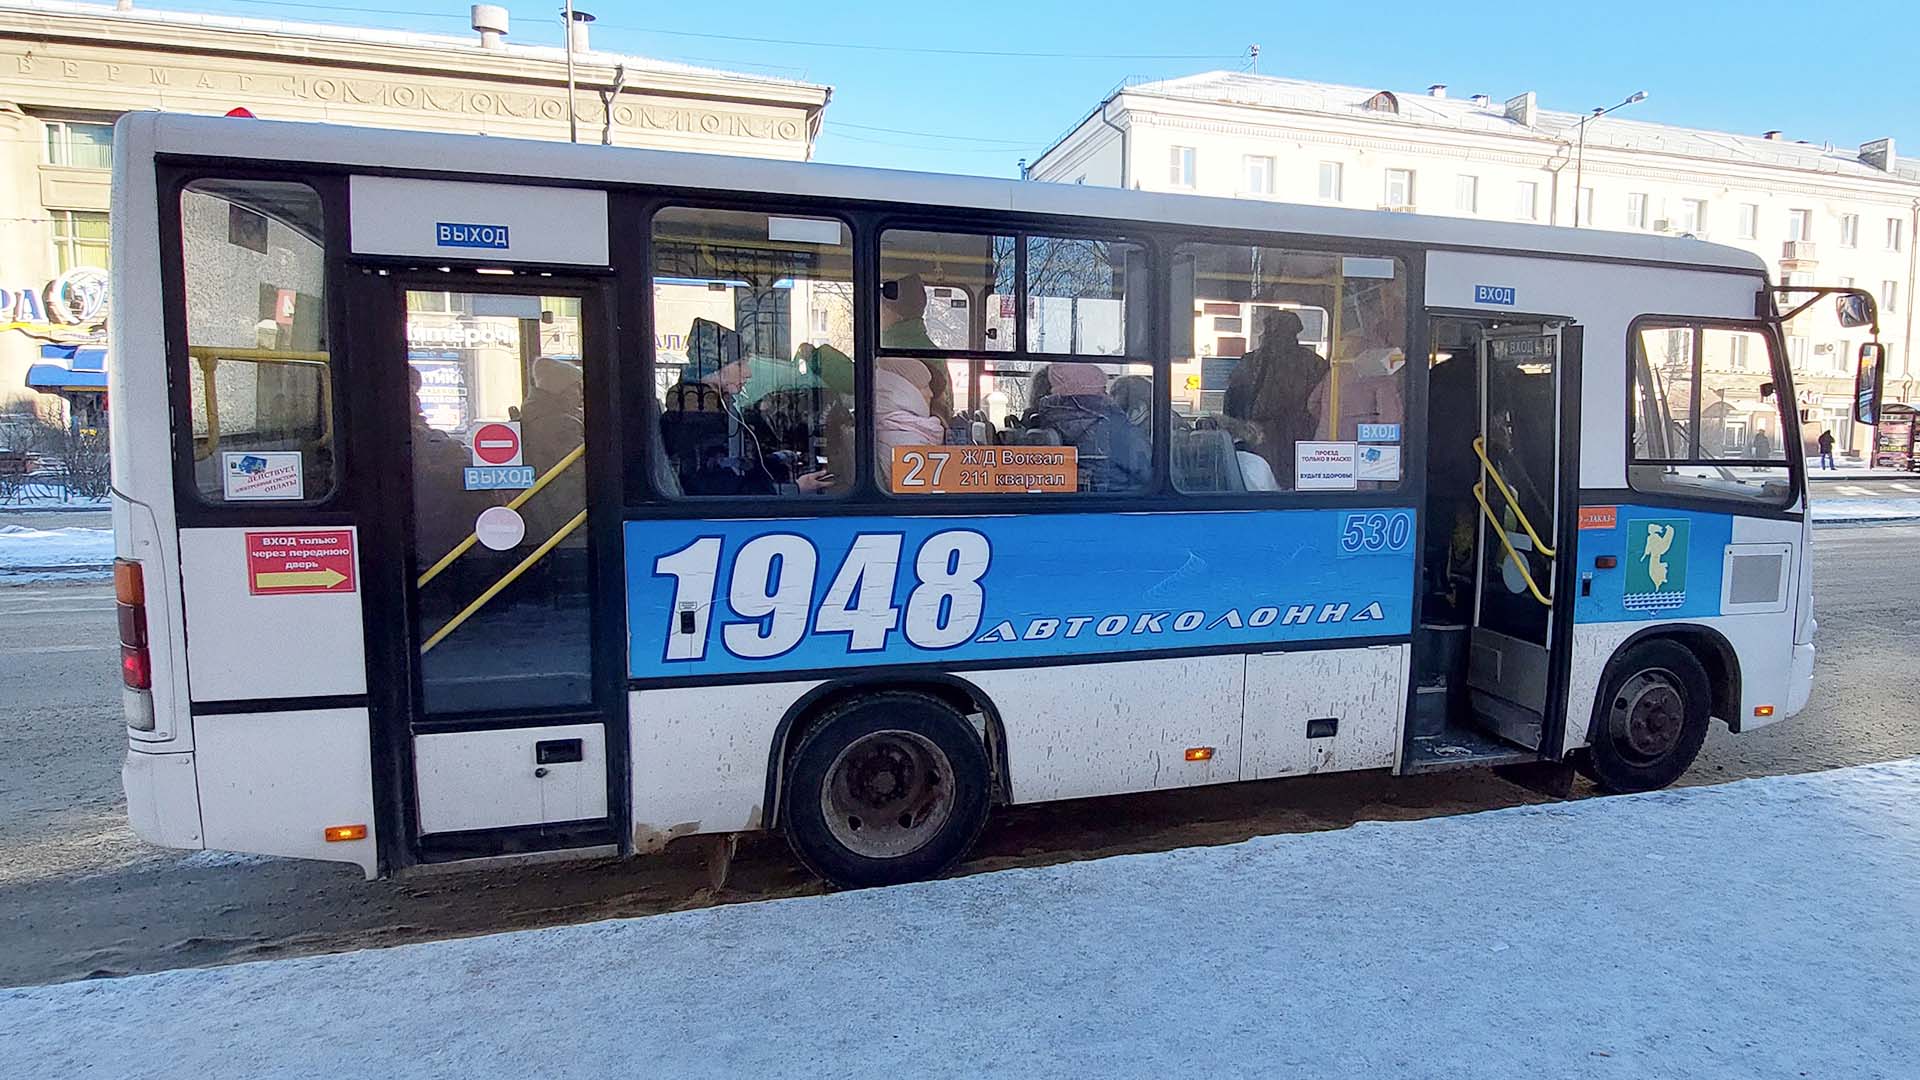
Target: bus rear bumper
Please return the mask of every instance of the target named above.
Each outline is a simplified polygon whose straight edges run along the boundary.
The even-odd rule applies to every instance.
[[[130,823],[135,833],[149,843],[163,847],[181,849],[200,849],[204,846],[193,752],[147,753],[129,747],[122,773]]]

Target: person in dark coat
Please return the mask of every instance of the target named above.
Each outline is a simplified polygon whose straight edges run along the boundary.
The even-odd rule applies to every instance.
[[[1259,344],[1243,356],[1230,375],[1223,408],[1228,417],[1248,424],[1257,435],[1256,444],[1247,448],[1265,458],[1282,482],[1294,475],[1294,443],[1320,437],[1321,418],[1312,406],[1315,391],[1327,380],[1329,362],[1297,339],[1305,327],[1297,313],[1284,309],[1262,309]]]
[[[584,444],[582,371],[576,364],[543,355],[533,362],[530,375],[533,386],[519,409],[524,463],[532,468],[537,481]],[[555,476],[522,507],[527,541],[535,546],[546,541],[586,507],[586,466],[583,458],[575,460]],[[585,530],[577,530],[563,542],[568,546],[584,546]]]
[[[1086,491],[1126,491],[1143,489],[1151,479],[1150,435],[1135,427],[1108,391],[1107,376],[1097,365],[1081,362],[1056,362],[1047,366],[1048,392],[1025,418],[1026,428],[1051,430],[1060,436],[1062,444],[1076,447],[1079,456],[1079,489]]]

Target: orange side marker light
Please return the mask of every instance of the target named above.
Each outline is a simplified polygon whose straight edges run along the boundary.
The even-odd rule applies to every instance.
[[[330,843],[363,840],[368,836],[368,827],[363,824],[353,824],[328,827],[324,830],[325,841]]]
[[[1192,747],[1185,750],[1185,760],[1191,762],[1202,762],[1212,760],[1215,751],[1214,747],[1205,746],[1201,747]]]

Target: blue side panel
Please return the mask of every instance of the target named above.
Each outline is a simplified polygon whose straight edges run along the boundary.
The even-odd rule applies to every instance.
[[[1733,515],[1622,504],[1615,507],[1583,507],[1577,547],[1582,588],[1575,605],[1576,623],[1670,620],[1720,615],[1723,560],[1732,535]],[[1618,562],[1613,569],[1596,569],[1595,558],[1612,555]],[[1595,521],[1605,522],[1607,509],[1613,510],[1611,525],[1593,528]]]
[[[733,521],[627,521],[629,672],[635,678],[774,672],[929,662],[972,662],[1409,634],[1415,563],[1413,511],[1398,509],[950,517],[871,517]]]

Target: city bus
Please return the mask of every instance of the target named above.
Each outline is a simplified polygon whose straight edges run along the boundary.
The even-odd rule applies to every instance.
[[[1610,793],[1658,789],[1686,771],[1714,719],[1739,733],[1794,715],[1809,696],[1815,639],[1803,444],[1781,324],[1825,296],[1850,326],[1873,323],[1872,300],[1856,290],[1772,286],[1758,257],[1693,239],[493,138],[137,112],[118,122],[113,183],[112,451],[129,818],[151,843],[353,863],[371,877],[488,860],[643,854],[698,836],[722,854],[740,833],[777,829],[808,869],[842,887],[925,879],[962,859],[994,807],[1335,772],[1526,765],[1583,772]],[[1859,416],[1878,409],[1878,344],[1862,349]]]

